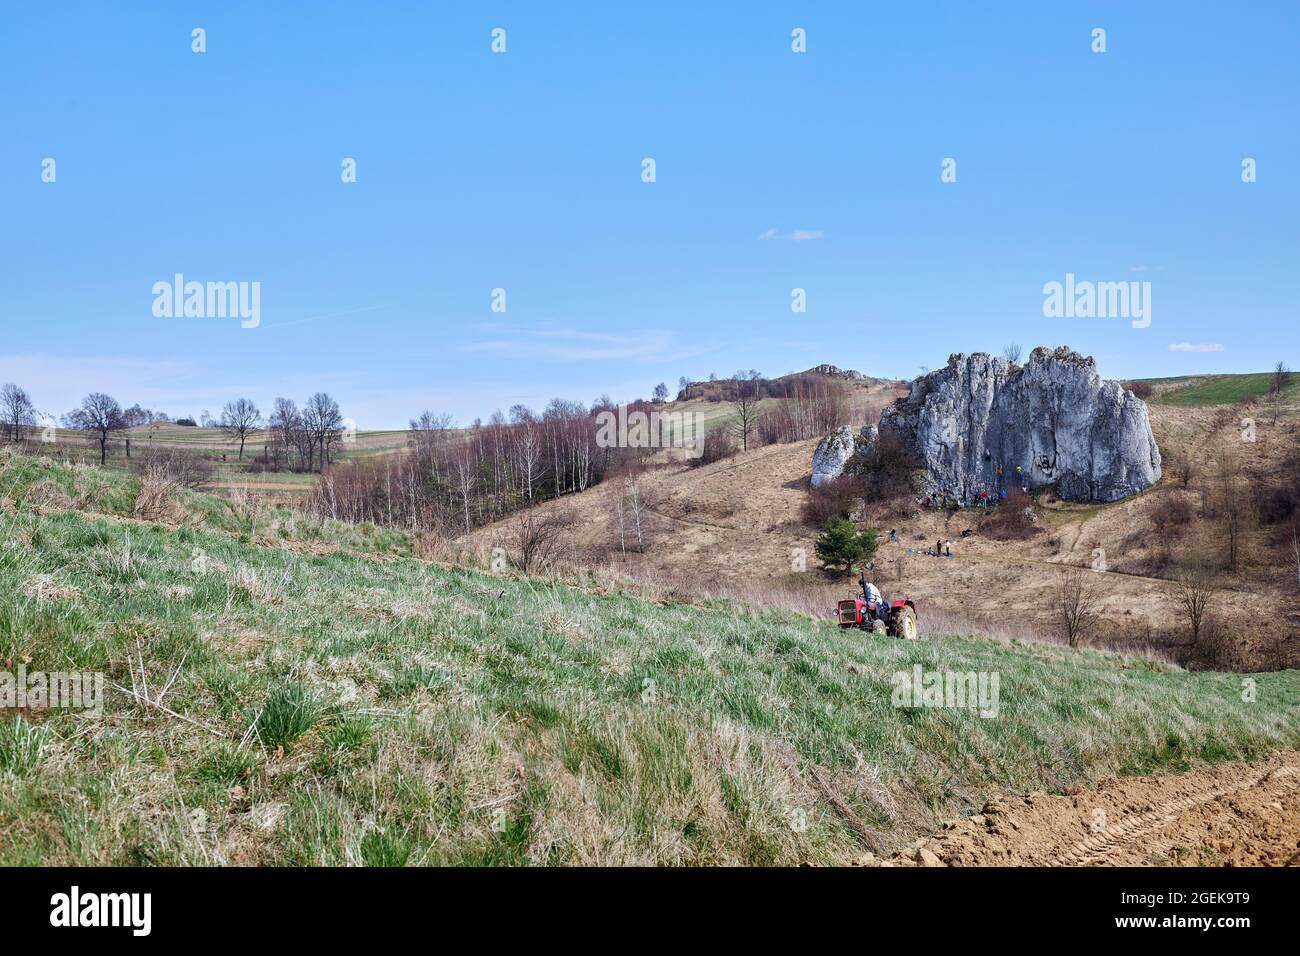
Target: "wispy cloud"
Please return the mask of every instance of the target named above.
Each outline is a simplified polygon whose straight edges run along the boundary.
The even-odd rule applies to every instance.
[[[1173,343],[1168,345],[1168,350],[1172,352],[1179,352],[1202,353],[1223,352],[1225,349],[1223,345],[1218,343]]]
[[[824,230],[810,230],[796,229],[786,233],[782,233],[775,228],[770,228],[759,234],[758,239],[763,240],[806,241],[824,238]]]
[[[1136,273],[1143,273],[1149,271],[1149,266],[1142,264],[1132,266],[1130,271]]]

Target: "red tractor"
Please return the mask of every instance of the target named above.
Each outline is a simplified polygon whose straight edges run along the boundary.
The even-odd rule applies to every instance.
[[[911,640],[918,639],[917,617],[914,603],[909,598],[891,600],[883,618],[876,603],[864,601],[860,596],[838,601],[836,616],[840,628],[856,628]]]

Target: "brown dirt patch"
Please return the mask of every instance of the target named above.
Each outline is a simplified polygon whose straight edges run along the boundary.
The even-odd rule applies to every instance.
[[[1033,794],[991,801],[976,815],[949,823],[938,834],[893,856],[888,865],[1171,866],[1300,866],[1300,752],[1283,752],[1257,764],[1226,764],[1210,769],[1182,774],[1102,780],[1096,787],[1064,795]]]

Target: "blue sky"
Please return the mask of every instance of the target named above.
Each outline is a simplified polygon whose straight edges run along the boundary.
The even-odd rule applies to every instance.
[[[1293,3],[979,4],[740,3],[542,4],[538,3],[136,3],[7,4],[0,17],[0,380],[23,383],[41,409],[62,414],[91,389],[176,414],[218,411],[225,399],[332,392],[360,428],[401,427],[425,406],[465,422],[519,402],[648,396],[655,383],[752,367],[774,375],[828,361],[876,375],[911,377],[954,352],[1067,344],[1096,357],[1108,378],[1266,369],[1280,359],[1300,366],[1296,289],[1300,220],[1300,7]],[[1070,272],[1090,281],[1151,281],[1152,325],[1139,330],[1123,319],[1045,319],[1041,286]],[[242,330],[237,320],[155,318],[151,286],[179,272],[196,280],[261,282],[261,326]],[[356,158],[358,183],[340,182],[342,158]],[[807,54],[790,51],[792,28],[807,30]],[[492,28],[506,29],[507,53],[490,52]],[[939,181],[943,158],[957,160],[957,183]],[[1241,182],[1242,158],[1257,160],[1258,182]],[[491,312],[491,289],[506,289],[508,312]],[[192,28],[207,30],[207,53],[191,52]],[[1090,51],[1092,28],[1107,30],[1107,52]],[[793,287],[807,290],[807,312],[790,311]],[[657,182],[641,182],[642,158],[655,158]],[[41,182],[43,158],[57,160],[57,182]],[[1170,351],[1178,343],[1217,351]]]

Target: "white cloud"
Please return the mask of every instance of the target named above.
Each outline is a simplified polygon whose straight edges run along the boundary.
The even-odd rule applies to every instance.
[[[1135,273],[1143,273],[1148,271],[1149,267],[1145,264],[1136,265],[1131,267],[1131,271]]]
[[[1168,345],[1168,350],[1174,352],[1206,353],[1217,352],[1222,352],[1225,350],[1223,344],[1213,343],[1173,343]]]
[[[824,230],[808,230],[796,229],[784,234],[780,233],[776,228],[769,228],[758,235],[758,240],[782,240],[799,242],[824,238]]]

